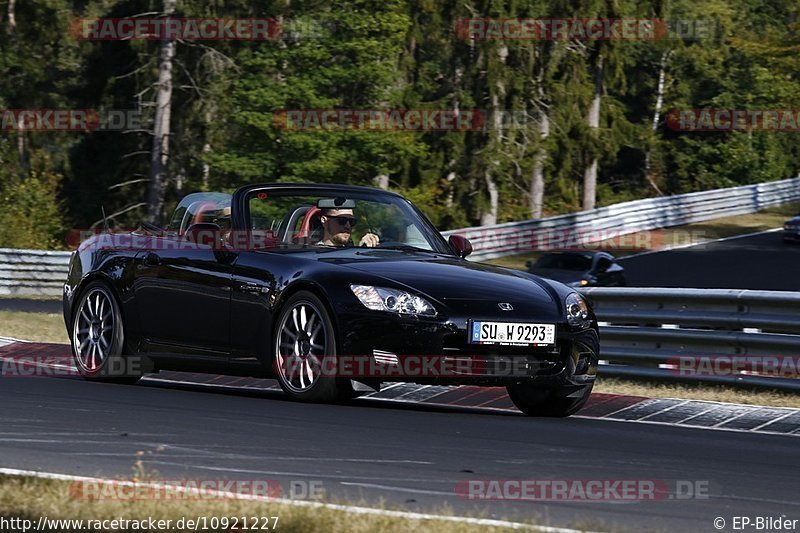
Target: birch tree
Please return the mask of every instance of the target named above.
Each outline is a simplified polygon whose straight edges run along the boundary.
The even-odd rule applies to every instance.
[[[150,176],[148,195],[148,217],[152,224],[161,224],[163,216],[166,186],[168,181],[168,172],[170,125],[172,92],[173,59],[175,55],[176,41],[167,39],[163,39],[160,44],[159,61],[159,75],[157,85],[156,104],[151,155]],[[176,7],[176,0],[163,0],[163,13],[168,17],[174,14]]]

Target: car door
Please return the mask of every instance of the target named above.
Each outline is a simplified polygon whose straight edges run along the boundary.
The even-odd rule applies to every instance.
[[[236,256],[207,245],[191,243],[189,247],[177,234],[152,239],[151,244],[137,255],[134,279],[134,291],[146,350],[154,352],[202,354],[219,357],[228,357],[230,341],[230,308],[232,271]]]
[[[273,321],[272,313],[274,298],[277,288],[275,271],[280,271],[279,265],[285,261],[279,254],[269,254],[253,250],[241,251],[233,272],[233,282],[231,304],[231,361],[238,364],[258,364],[260,354],[271,353],[271,329]]]

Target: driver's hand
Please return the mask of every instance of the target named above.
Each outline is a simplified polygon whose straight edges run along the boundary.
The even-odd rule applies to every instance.
[[[379,238],[376,234],[370,233],[366,233],[361,239],[358,246],[367,247],[375,247],[379,245]]]

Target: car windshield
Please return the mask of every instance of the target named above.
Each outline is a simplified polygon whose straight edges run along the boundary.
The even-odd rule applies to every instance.
[[[592,260],[590,256],[579,254],[572,254],[560,253],[558,254],[545,254],[539,258],[535,265],[538,268],[559,269],[577,271],[586,271],[590,269]]]
[[[166,230],[171,233],[183,234],[190,225],[201,223],[214,223],[225,229],[230,228],[231,194],[216,192],[200,192],[191,194],[183,198],[176,208]]]
[[[338,190],[285,190],[267,188],[263,190],[255,189],[249,193],[247,199],[247,222],[249,231],[270,235],[266,242],[273,242],[276,249],[291,250],[314,248],[320,250],[344,248],[358,245],[362,238],[369,234],[377,236],[378,242],[377,248],[398,250],[405,252],[420,252],[453,253],[439,233],[408,201],[395,195],[369,191],[345,192]],[[335,245],[326,237],[322,215],[333,218],[337,228],[344,232]]]

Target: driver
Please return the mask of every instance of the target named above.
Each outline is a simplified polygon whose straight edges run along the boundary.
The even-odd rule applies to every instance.
[[[352,230],[357,222],[352,208],[326,208],[321,210],[321,215],[320,219],[324,232],[322,240],[319,244],[323,245],[344,247],[345,246],[352,246],[351,235]],[[376,247],[379,243],[379,237],[372,233],[367,233],[360,239],[359,246]]]

